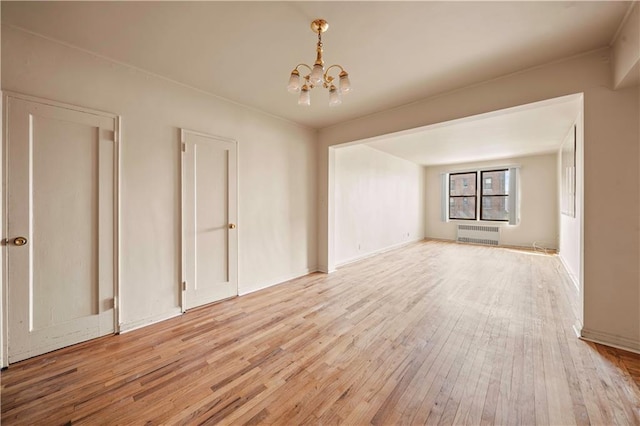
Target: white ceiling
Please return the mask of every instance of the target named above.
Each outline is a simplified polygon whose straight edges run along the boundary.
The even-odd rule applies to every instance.
[[[2,23],[14,25],[180,82],[210,93],[313,128],[321,128],[551,61],[609,45],[629,6],[628,2],[609,1],[465,2],[112,2],[12,2],[2,1]],[[284,89],[291,69],[300,62],[313,63],[316,38],[308,24],[317,17],[325,18],[331,26],[323,38],[326,64],[340,63],[349,71],[354,89],[339,107],[329,109],[323,89],[313,89],[311,108],[298,107],[296,98]],[[460,136],[450,135],[451,140],[458,140]]]
[[[570,95],[564,97],[480,115],[381,137],[367,143],[371,147],[425,166],[460,163],[517,157],[558,151],[577,117],[582,105],[581,95]]]

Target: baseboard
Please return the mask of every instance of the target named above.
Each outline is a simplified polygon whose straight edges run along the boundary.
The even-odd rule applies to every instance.
[[[568,265],[561,254],[559,254],[558,257],[560,260],[565,270],[571,281],[574,285],[576,289],[580,292],[580,286],[579,282],[572,272]]]
[[[572,326],[572,328],[577,338],[581,338],[581,331],[582,327],[579,321],[575,321],[577,322]]]
[[[423,238],[419,238],[399,243],[389,246],[351,258],[336,264],[336,267],[341,267],[346,265],[352,263],[384,253],[389,251],[394,250],[407,245],[425,240]]]
[[[317,272],[321,272],[327,274],[329,274],[337,271],[336,270],[335,268],[329,268],[328,266],[324,265],[319,265],[317,268]]]
[[[120,324],[119,331],[120,334],[125,333],[147,326],[169,319],[182,315],[181,308],[175,308],[170,311],[140,320],[135,321],[127,323]]]
[[[308,275],[315,272],[323,272],[317,267],[311,267],[313,268],[308,268],[301,271],[300,272],[285,276],[265,282],[259,284],[259,286],[246,291],[239,292],[239,296],[242,296],[271,287],[275,285],[281,284],[288,281]]]
[[[424,240],[425,241],[445,242],[448,243],[456,243],[456,240],[454,239],[439,238],[433,237],[425,237]]]
[[[640,354],[640,341],[610,334],[582,328],[580,335],[580,338],[585,340],[604,345],[620,349],[635,353]]]
[[[532,245],[522,245],[500,244],[495,246],[493,245],[480,244],[464,242],[459,242],[455,239],[450,239],[430,237],[425,237],[424,241],[429,241],[444,242],[460,244],[469,245],[473,245],[485,247],[491,247],[509,249],[515,250],[528,251],[538,253],[542,251],[537,249]],[[545,248],[544,254],[557,254],[557,249],[551,248]]]
[[[517,250],[534,252],[535,253],[542,253],[550,255],[557,255],[557,249],[551,248],[545,248],[541,250],[532,245],[530,246],[501,244],[495,247]]]

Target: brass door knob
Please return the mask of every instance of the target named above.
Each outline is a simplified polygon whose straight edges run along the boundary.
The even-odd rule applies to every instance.
[[[236,227],[236,225],[232,223],[229,224],[229,229],[235,229]]]
[[[23,246],[27,244],[27,239],[24,237],[16,237],[13,241],[14,245],[19,246]]]

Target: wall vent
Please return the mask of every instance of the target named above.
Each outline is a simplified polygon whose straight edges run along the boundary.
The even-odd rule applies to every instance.
[[[496,226],[476,225],[465,225],[459,224],[457,230],[457,240],[458,242],[479,244],[497,246],[499,243],[500,227]]]

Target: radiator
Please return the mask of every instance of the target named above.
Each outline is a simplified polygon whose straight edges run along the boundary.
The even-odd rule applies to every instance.
[[[457,241],[460,242],[480,244],[497,246],[499,243],[500,228],[497,226],[467,225],[459,224],[457,230]]]

